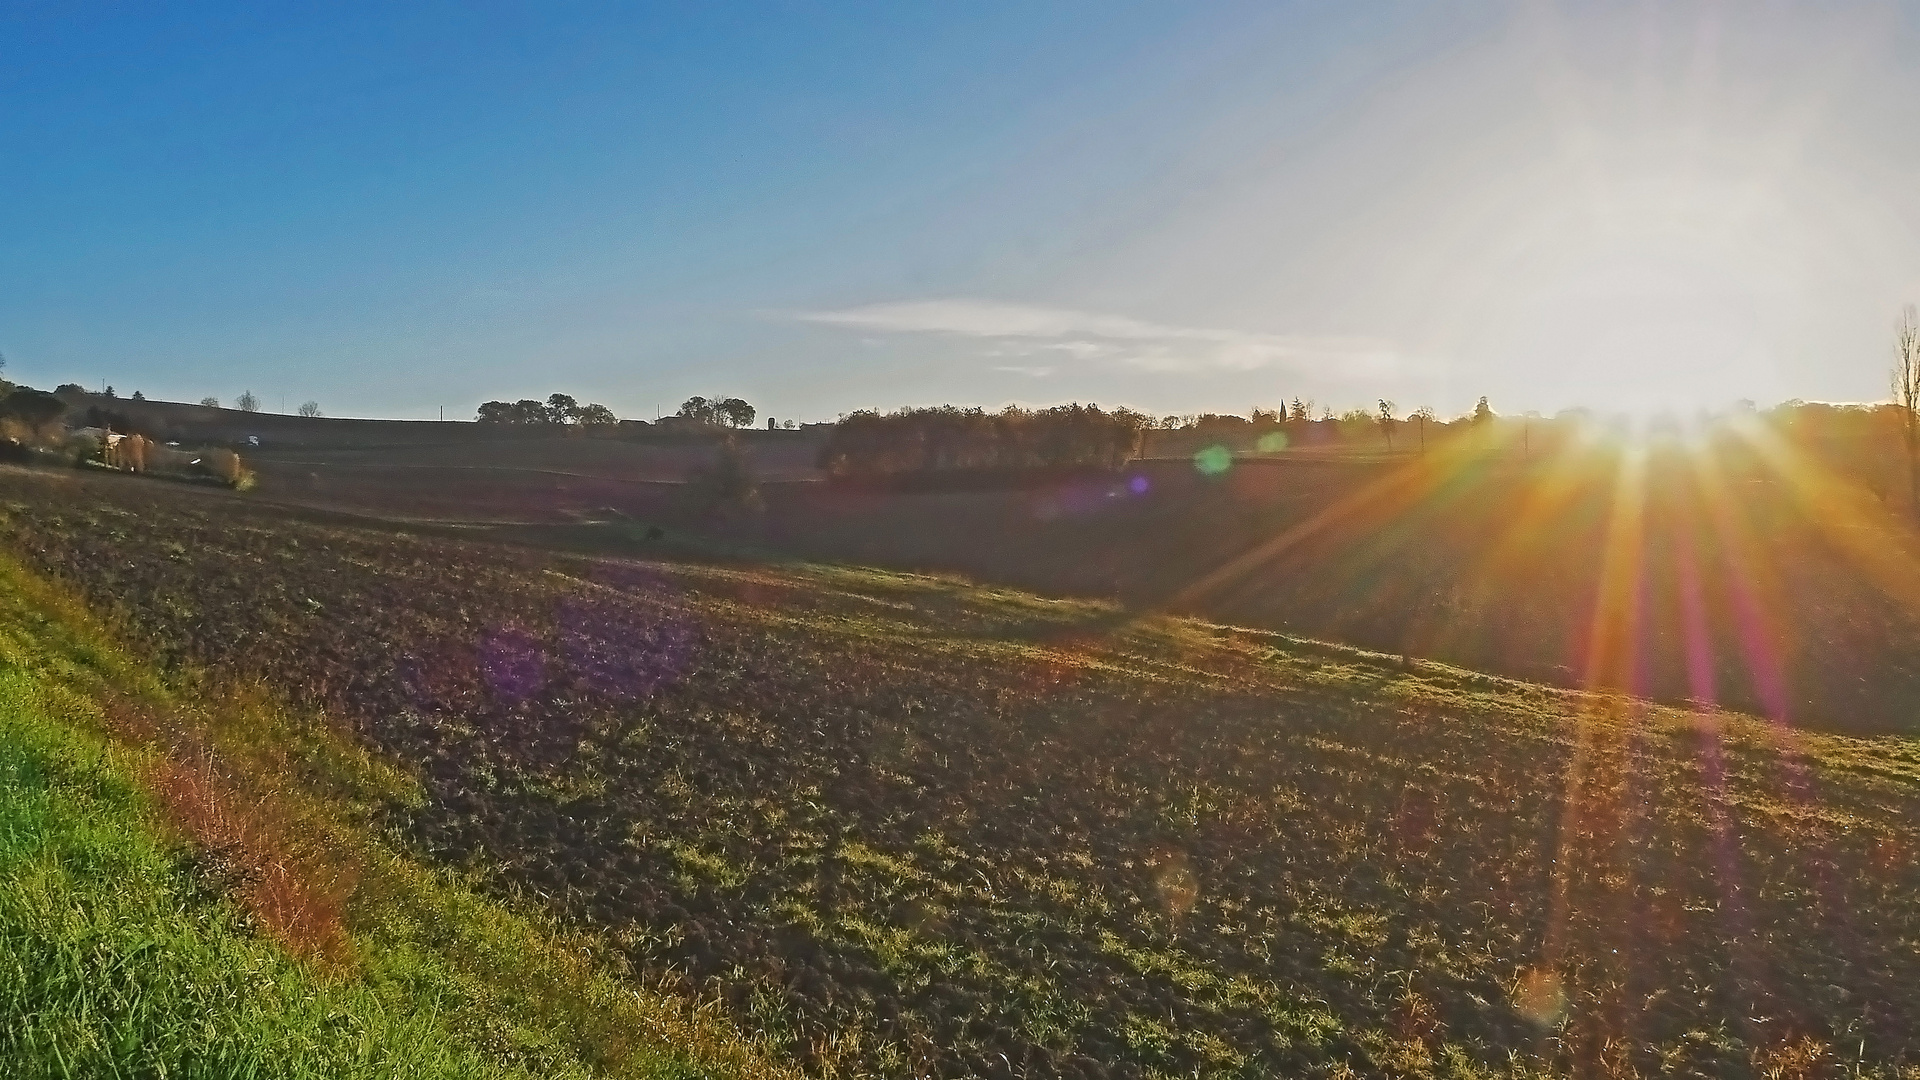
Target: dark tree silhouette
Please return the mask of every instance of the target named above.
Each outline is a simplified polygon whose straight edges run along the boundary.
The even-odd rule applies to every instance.
[[[591,426],[617,424],[618,419],[611,410],[600,404],[581,405],[570,395],[554,393],[544,402],[533,399],[521,399],[515,402],[487,401],[477,409],[476,422],[507,425],[587,425]]]
[[[1012,407],[990,414],[978,408],[941,407],[903,410],[884,415],[874,411],[860,411],[843,416],[819,451],[820,467],[835,476],[866,476],[959,470],[1013,469],[1068,466],[1116,468],[1138,455],[1150,419],[1125,408],[1106,412],[1093,405],[1074,404],[1033,411]]]
[[[13,420],[30,429],[37,431],[50,425],[61,417],[67,410],[67,404],[54,394],[21,387],[0,400],[0,417]]]
[[[693,396],[683,403],[676,415],[708,425],[741,428],[751,425],[757,413],[756,409],[743,399],[732,397],[721,399],[710,399],[700,396]]]

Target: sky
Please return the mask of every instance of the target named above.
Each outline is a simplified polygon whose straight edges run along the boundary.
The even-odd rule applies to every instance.
[[[315,400],[327,415],[468,419],[479,401],[568,393],[647,420],[693,394],[746,397],[766,415],[807,421],[905,405],[1093,402],[1159,414],[1248,410],[1300,396],[1340,410],[1386,399],[1457,414],[1485,394],[1497,411],[1689,412],[1752,401],[1882,399],[1896,321],[1920,291],[1920,3],[982,3],[117,5],[21,0],[0,8],[0,340],[8,378],[44,387],[67,381],[183,401],[253,392],[272,410]]]

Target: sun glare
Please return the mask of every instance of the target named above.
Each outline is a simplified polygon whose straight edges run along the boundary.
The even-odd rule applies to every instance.
[[[0,415],[0,1076],[326,1075],[1105,1080],[1266,1077],[1920,1079],[1920,3],[850,4],[7,4],[0,104]]]

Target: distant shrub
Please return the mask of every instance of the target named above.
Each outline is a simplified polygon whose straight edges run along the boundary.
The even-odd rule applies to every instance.
[[[76,467],[84,466],[91,462],[102,462],[103,441],[93,436],[77,434],[69,437],[59,448],[62,455],[68,463]]]
[[[238,454],[229,450],[220,449],[209,451],[204,458],[204,463],[210,473],[228,484],[237,483],[241,472],[240,460]]]
[[[138,449],[138,468],[124,451],[119,466],[154,475],[191,481],[219,483],[239,491],[251,490],[256,481],[256,476],[233,451],[222,449],[203,451],[181,451],[143,438]]]
[[[38,437],[50,430],[67,410],[67,404],[54,394],[22,387],[15,389],[0,400],[0,419],[10,420],[21,426],[34,437]]]
[[[302,403],[298,408],[298,415],[307,418],[317,418],[321,416],[321,410],[317,401],[313,400],[309,400]]]
[[[183,474],[187,472],[190,455],[151,441],[146,448],[146,463],[148,471],[155,473]]]
[[[154,444],[142,434],[134,433],[123,439],[118,447],[121,467],[137,473],[147,472],[149,452]]]
[[[694,511],[701,513],[734,513],[761,509],[762,502],[756,477],[747,456],[732,436],[728,435],[721,443],[709,464],[695,471],[683,487],[683,497]]]

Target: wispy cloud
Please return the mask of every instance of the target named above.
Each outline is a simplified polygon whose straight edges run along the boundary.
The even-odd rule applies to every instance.
[[[1121,315],[975,299],[935,299],[875,304],[800,314],[804,321],[871,333],[922,334],[991,340],[995,356],[1057,356],[1086,361],[1110,361],[1156,371],[1249,370],[1272,367],[1325,372],[1334,366],[1351,375],[1379,375],[1398,369],[1401,358],[1389,344],[1371,339],[1267,334],[1237,330],[1156,323]],[[1039,371],[1008,366],[998,370]]]

